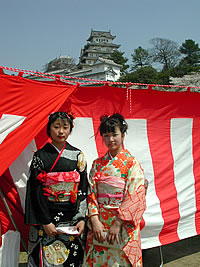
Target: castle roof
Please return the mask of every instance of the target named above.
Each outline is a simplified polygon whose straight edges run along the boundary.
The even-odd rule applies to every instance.
[[[90,35],[90,36],[87,41],[91,41],[93,37],[99,37],[97,38],[102,37],[103,37],[111,39],[114,39],[116,36],[111,35],[111,34],[110,30],[109,32],[103,31],[94,31],[92,28]]]

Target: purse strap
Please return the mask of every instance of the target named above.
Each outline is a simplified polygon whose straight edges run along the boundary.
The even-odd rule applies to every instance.
[[[65,148],[66,144],[66,141],[65,143],[57,158],[56,159],[49,172],[51,172],[54,167],[59,159],[62,153]]]

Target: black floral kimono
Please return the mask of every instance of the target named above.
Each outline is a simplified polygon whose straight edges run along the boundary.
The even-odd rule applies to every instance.
[[[37,266],[81,266],[83,258],[84,248],[84,239],[86,235],[83,233],[80,238],[69,234],[62,234],[51,237],[47,236],[42,226],[46,224],[53,223],[57,226],[74,226],[80,221],[86,219],[87,203],[87,194],[88,184],[86,166],[86,162],[83,153],[78,149],[67,143],[55,166],[51,169],[59,154],[58,151],[52,144],[48,143],[34,154],[30,170],[30,174],[27,186],[25,212],[25,223],[31,225],[29,236],[29,254],[28,265],[33,267]]]

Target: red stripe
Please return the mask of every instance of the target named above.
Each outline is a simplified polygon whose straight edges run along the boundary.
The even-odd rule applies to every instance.
[[[42,245],[40,241],[40,267],[43,267],[43,262],[42,249]]]
[[[177,199],[177,193],[174,182],[173,161],[172,151],[170,141],[170,120],[147,120],[147,131],[148,137],[151,156],[152,158],[154,173],[155,181],[154,179],[156,193],[160,201],[160,205],[162,213],[162,216],[164,220],[164,224],[159,236],[160,244],[166,244],[174,242],[179,240],[177,233],[178,222],[180,218],[179,209],[179,205]]]
[[[197,211],[195,215],[195,222],[197,234],[200,234],[200,118],[195,118],[193,121],[193,130],[192,134],[193,140],[193,160],[194,158],[193,168],[195,183],[195,187],[196,205]]]
[[[10,174],[9,169],[7,169],[7,171],[1,176],[0,177],[0,187],[7,203],[18,229],[23,237],[24,240],[27,246],[28,243],[28,238],[29,226],[24,225],[24,219],[23,210],[21,206],[21,201],[16,187]],[[5,234],[8,230],[12,230],[14,231],[16,230],[10,218],[7,210],[0,196],[0,212],[1,230],[1,234]],[[24,250],[23,247],[20,249]]]
[[[99,157],[104,156],[107,151],[107,149],[105,145],[99,132],[98,133],[98,128],[100,124],[100,122],[99,118],[93,118],[93,126],[95,135],[95,139],[97,151]]]

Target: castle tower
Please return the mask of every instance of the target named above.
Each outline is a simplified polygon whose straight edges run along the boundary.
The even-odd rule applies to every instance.
[[[95,63],[95,62],[99,57],[104,58],[109,58],[113,51],[118,49],[121,46],[116,44],[112,43],[116,36],[113,36],[109,30],[109,32],[101,31],[94,31],[92,28],[91,31],[90,36],[87,40],[87,44],[83,47],[85,48],[81,49],[79,61],[79,67],[83,68],[85,67],[89,67]]]

